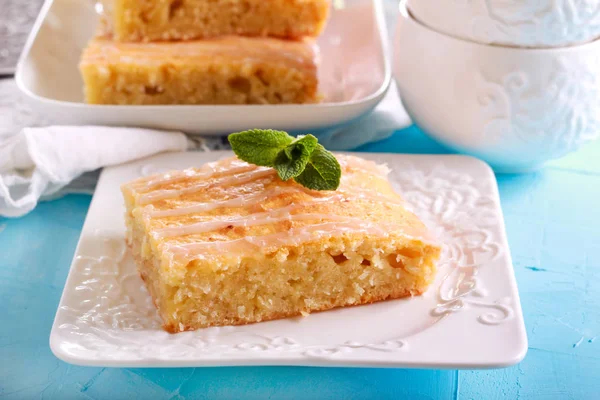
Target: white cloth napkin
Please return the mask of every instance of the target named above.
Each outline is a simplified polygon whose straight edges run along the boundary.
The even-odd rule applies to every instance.
[[[196,145],[183,134],[175,132],[164,132],[146,129],[128,128],[55,126],[43,128],[26,128],[14,136],[6,137],[0,141],[0,215],[8,217],[16,217],[24,215],[33,209],[41,198],[55,196],[74,179],[86,172],[96,170],[102,167],[119,164],[165,151],[183,151]],[[86,192],[95,186],[96,176],[88,177],[70,190],[72,191]]]

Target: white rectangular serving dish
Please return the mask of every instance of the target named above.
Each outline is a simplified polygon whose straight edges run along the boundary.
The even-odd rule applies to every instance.
[[[200,165],[233,154],[229,152],[163,154],[124,165],[105,169],[100,179],[87,217],[58,309],[50,337],[51,349],[58,358],[73,364],[110,367],[154,367],[272,365],[459,368],[486,368],[507,366],[519,362],[527,352],[527,338],[494,175],[487,165],[471,157],[387,154],[359,154],[365,158],[388,164],[391,169],[390,181],[403,195],[414,211],[442,241],[443,249],[436,281],[423,296],[310,314],[307,318],[291,318],[243,326],[212,328],[174,334],[166,333],[124,241],[124,207],[119,185],[143,175]]]
[[[48,117],[54,124],[132,126],[185,131],[192,134],[224,134],[251,128],[273,128],[296,132],[320,130],[349,122],[371,111],[385,95],[391,81],[391,69],[387,48],[387,36],[381,0],[348,0],[334,1],[330,20],[324,33],[318,40],[321,51],[321,64],[319,70],[320,88],[325,97],[324,103],[305,105],[188,105],[134,106],[88,105],[83,102],[83,82],[78,69],[80,55],[87,42],[95,34],[99,16],[95,10],[93,0],[47,0],[37,20],[17,66],[16,79],[18,86],[30,101],[34,109]]]

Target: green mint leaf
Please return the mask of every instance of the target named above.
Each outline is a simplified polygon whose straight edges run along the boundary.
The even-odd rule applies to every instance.
[[[312,190],[335,190],[339,187],[341,176],[341,168],[339,163],[333,154],[326,150],[323,146],[319,144],[312,153],[310,159],[303,172],[294,178],[296,182]]]
[[[312,135],[309,134],[300,136],[284,149],[286,154],[289,159],[299,156],[299,153],[305,151],[310,155],[318,145],[318,139]],[[296,155],[293,155],[295,151]]]
[[[252,130],[230,134],[228,138],[232,148],[237,157],[246,162],[260,166],[270,167],[274,167],[278,156],[286,147],[294,142],[294,138],[282,131],[254,129]]]
[[[300,136],[295,139],[283,131],[254,129],[229,135],[229,141],[235,154],[242,160],[256,165],[274,168],[283,182],[293,178],[299,184],[313,190],[335,190],[339,187],[341,176],[341,167],[334,155],[324,148],[313,135]]]
[[[312,135],[308,135],[306,136],[302,136],[295,140],[282,151],[277,156],[274,167],[282,180],[286,181],[299,175],[303,172],[310,159],[312,153],[318,145],[318,139]]]

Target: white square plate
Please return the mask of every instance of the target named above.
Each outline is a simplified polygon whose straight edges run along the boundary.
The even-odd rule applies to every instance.
[[[381,0],[338,0],[333,2],[331,17],[326,29],[318,41],[321,52],[321,63],[319,69],[320,90],[325,96],[325,103],[305,105],[178,105],[136,106],[86,105],[83,99],[83,82],[78,70],[78,64],[81,53],[87,42],[95,33],[99,17],[94,8],[95,0],[46,0],[17,67],[16,78],[18,86],[31,102],[36,111],[48,116],[57,124],[134,126],[185,131],[194,134],[222,134],[254,127],[275,128],[290,131],[318,130],[349,122],[371,111],[385,95],[391,80],[390,63],[387,54],[387,37]]]
[[[55,355],[68,362],[83,365],[126,367],[273,365],[470,368],[502,367],[519,362],[527,351],[527,340],[494,175],[486,164],[470,157],[360,153],[362,157],[388,164],[392,171],[390,179],[416,212],[445,244],[436,282],[423,296],[312,314],[305,318],[294,318],[236,327],[209,328],[192,332],[170,334],[163,331],[155,309],[124,243],[123,202],[119,188],[121,184],[145,174],[200,165],[232,154],[228,152],[209,153],[171,153],[107,169],[102,174],[87,217],[51,333],[50,344]]]

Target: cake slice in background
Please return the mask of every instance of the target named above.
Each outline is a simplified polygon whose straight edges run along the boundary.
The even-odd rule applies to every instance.
[[[334,191],[313,191],[291,181],[283,182],[273,169],[251,165],[232,157],[203,167],[142,178],[122,186],[126,207],[127,243],[131,246],[141,274],[154,300],[167,331],[177,332],[213,326],[245,324],[307,314],[312,312],[422,294],[433,280],[440,249],[430,238],[427,229],[417,217],[405,209],[403,199],[391,189],[386,168],[356,157],[337,155],[343,172],[340,187]]]
[[[188,40],[198,38],[206,38],[224,35],[267,36],[296,39],[305,36],[318,36],[324,28],[329,12],[330,0],[145,0],[115,0],[109,9],[110,15],[105,15],[117,41],[125,41]]]
[[[313,40],[289,41],[271,38],[252,38],[237,36],[229,36],[207,40],[147,43],[126,43],[114,42],[107,38],[92,39],[82,54],[80,69],[84,79],[86,102],[92,104],[139,105],[164,104],[268,104],[313,103],[318,101],[317,50]]]

